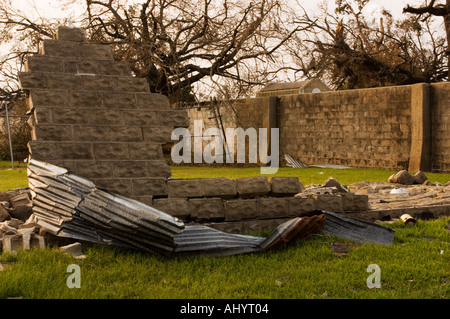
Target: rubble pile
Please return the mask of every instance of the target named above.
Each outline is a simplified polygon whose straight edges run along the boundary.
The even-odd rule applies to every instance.
[[[45,239],[42,233],[40,235],[40,227],[37,226],[34,216],[32,213],[32,203],[29,190],[27,189],[14,189],[6,192],[0,192],[0,252],[6,252],[17,251],[18,249],[45,248]]]

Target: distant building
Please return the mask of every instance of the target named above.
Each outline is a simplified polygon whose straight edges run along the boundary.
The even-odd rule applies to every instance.
[[[320,79],[311,79],[313,80],[300,81],[296,82],[280,83],[273,83],[269,84],[258,92],[256,96],[258,97],[271,96],[276,96],[297,94],[312,93],[318,93],[322,92],[331,91]]]

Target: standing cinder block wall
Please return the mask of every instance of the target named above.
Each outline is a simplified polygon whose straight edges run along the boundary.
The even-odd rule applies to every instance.
[[[450,82],[445,83],[430,84],[430,102],[431,124],[431,133],[432,137],[431,144],[431,165],[433,171],[444,172],[450,172]]]
[[[356,167],[381,167],[395,169],[404,168],[408,166],[411,143],[411,89],[407,86],[328,92],[317,94],[306,94],[291,96],[281,96],[277,110],[277,121],[280,128],[280,155],[288,154],[309,165],[318,164],[335,164]]]
[[[67,168],[70,172],[92,180],[99,186],[146,203],[151,203],[154,195],[167,195],[165,180],[170,176],[170,169],[163,156],[162,145],[171,142],[171,131],[176,127],[189,125],[186,112],[172,109],[166,96],[150,93],[146,79],[132,77],[128,64],[122,62],[114,61],[111,47],[87,42],[81,29],[59,27],[57,38],[44,40],[38,55],[29,56],[26,65],[26,71],[19,74],[20,83],[24,89],[30,90],[29,107],[32,112],[30,123],[32,127],[32,140],[29,144],[29,150],[32,158],[52,163]]]

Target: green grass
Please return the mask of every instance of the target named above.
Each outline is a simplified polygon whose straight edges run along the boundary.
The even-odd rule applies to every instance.
[[[276,176],[291,176],[298,177],[301,182],[305,185],[314,184],[322,184],[328,177],[332,176],[341,183],[346,185],[363,181],[382,181],[386,182],[391,175],[396,172],[391,170],[371,168],[338,169],[322,168],[295,168],[281,167],[275,175],[265,175],[269,177]],[[232,179],[236,178],[254,176],[261,176],[259,168],[244,168],[214,167],[196,167],[176,166],[171,168],[172,178],[205,178],[224,177]],[[424,172],[431,182],[439,182],[443,184],[450,181],[450,174],[434,173]]]
[[[269,177],[276,176],[291,176],[298,177],[301,182],[305,185],[314,184],[322,184],[327,178],[331,176],[335,178],[341,183],[346,185],[363,181],[386,181],[395,171],[383,169],[361,169],[357,168],[353,169],[308,168],[293,168],[281,167],[275,175],[265,175]],[[207,178],[224,177],[232,179],[243,177],[257,176],[261,176],[259,168],[243,168],[221,167],[171,166],[172,178],[186,179],[193,178]],[[22,162],[15,163],[16,169],[12,171],[10,162],[0,161],[0,191],[5,191],[12,188],[28,187],[26,176],[26,164]],[[450,181],[450,174],[434,173],[425,172],[431,182],[439,182],[443,184]]]
[[[201,257],[165,258],[115,247],[82,244],[87,257],[83,260],[77,260],[61,253],[55,248],[40,250],[22,251],[0,255],[0,261],[8,265],[0,274],[0,298],[14,297],[51,299],[56,298],[223,298],[267,298],[271,299],[324,298],[413,298],[438,299],[450,297],[450,232],[447,228],[450,221],[449,217],[431,221],[419,221],[413,226],[407,226],[399,222],[384,225],[396,229],[395,244],[386,246],[371,244],[365,244],[351,249],[348,256],[339,256],[330,251],[334,240],[343,240],[321,235],[298,241],[278,251],[258,254],[211,258]],[[303,184],[320,184],[331,175],[345,184],[363,181],[386,181],[393,171],[378,169],[356,169],[346,170],[311,168],[301,169],[281,168],[275,176],[297,176]],[[203,178],[220,177],[235,178],[261,175],[258,168],[238,168],[172,167],[172,178]],[[0,190],[22,187],[26,187],[26,170],[21,168],[14,170],[0,170]],[[71,264],[78,264],[81,269],[81,289],[69,289],[65,283],[69,275],[66,267]],[[368,289],[366,282],[368,275],[367,267],[371,264],[378,264],[381,270],[381,288]],[[426,173],[430,180],[444,183],[450,180],[450,174],[438,174]]]
[[[80,261],[61,253],[55,247],[42,250],[20,251],[16,254],[3,254],[0,259],[11,263],[0,273],[0,298],[14,297],[33,298],[183,298],[222,298],[226,299],[243,298],[295,299],[300,298],[393,298],[398,299],[407,298],[438,299],[450,297],[450,233],[446,228],[450,218],[441,218],[433,221],[420,221],[414,226],[406,226],[399,222],[389,225],[396,230],[395,242],[391,245],[364,244],[357,248],[352,248],[347,256],[338,256],[331,251],[331,244],[338,239],[327,236],[317,235],[296,242],[278,251],[249,255],[210,258],[204,257],[185,257],[169,258],[154,256],[121,248],[85,244],[83,248],[87,258]],[[81,289],[69,289],[65,283],[68,277],[67,268],[69,264],[78,264],[81,270]],[[366,268],[371,264],[377,264],[381,270],[381,288],[368,288],[366,282],[369,275]]]

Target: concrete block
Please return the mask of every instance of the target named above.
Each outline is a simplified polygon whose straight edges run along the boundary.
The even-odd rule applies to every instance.
[[[125,110],[127,111],[123,111],[123,120],[126,125],[149,126],[156,126],[161,124],[157,122],[156,113],[155,111],[137,110],[129,110],[131,111]]]
[[[137,93],[136,96],[138,108],[142,109],[155,110],[171,110],[170,104],[168,98],[165,96],[161,94],[155,93]]]
[[[37,140],[28,142],[28,147],[31,155],[35,159],[43,161],[61,160],[74,159],[93,159],[92,147],[90,143],[58,143],[43,141],[35,141]]]
[[[93,146],[94,158],[97,160],[108,160],[108,161],[116,159],[126,160],[132,158],[129,156],[128,145],[125,143],[94,143]]]
[[[136,195],[145,195],[143,194],[136,194],[133,190],[132,180],[128,178],[94,178],[90,179],[96,184],[96,186],[104,189],[113,193],[121,194],[121,195],[130,197]],[[151,193],[146,195],[152,195]]]
[[[275,196],[283,196],[294,195],[301,192],[305,190],[305,188],[302,184],[297,177],[271,177],[269,181],[271,186],[271,194]]]
[[[290,216],[296,216],[313,211],[316,209],[316,203],[315,199],[311,196],[297,196],[293,197],[287,197],[289,217]]]
[[[147,177],[147,165],[145,161],[115,161],[111,163],[113,167],[112,176],[117,177]]]
[[[75,242],[75,243],[64,246],[61,246],[59,249],[61,252],[69,255],[75,258],[76,259],[82,259],[86,258],[86,256],[82,251],[82,247],[80,242]]]
[[[34,159],[44,161],[50,161],[56,159],[57,159],[57,155],[55,151],[54,151],[56,146],[55,143],[51,143],[47,142],[33,140],[28,142],[28,149],[30,154]]]
[[[98,62],[94,60],[68,60],[64,61],[64,72],[66,73],[81,74],[98,74]]]
[[[289,216],[288,206],[288,202],[286,198],[278,197],[263,197],[257,199],[257,207],[259,218],[264,219],[272,218],[287,217]]]
[[[204,197],[204,192],[203,185],[201,180],[195,179],[186,179],[182,180],[167,180],[167,190],[169,198],[187,198]]]
[[[129,76],[131,77],[116,77],[116,91],[119,92],[137,92],[141,93],[148,92],[149,90],[148,84],[146,80],[147,79],[133,77]]]
[[[342,207],[343,211],[347,212],[348,211],[365,211],[369,209],[369,205],[368,196],[366,195],[358,195],[350,193],[345,193],[347,194],[341,194],[342,198]]]
[[[177,141],[171,141],[171,135],[173,128],[171,127],[163,127],[159,126],[155,127],[150,127],[144,126],[142,127],[143,137],[144,141],[148,142],[165,144],[166,143],[173,143]]]
[[[137,178],[132,180],[133,188],[133,195],[136,196],[166,196],[167,192],[166,179],[164,178]]]
[[[87,112],[82,112],[77,108],[58,108],[56,109],[49,109],[51,112],[50,116],[45,116],[44,119],[51,118],[50,122],[57,124],[83,124],[88,122],[88,116]],[[42,109],[35,109],[36,114],[43,111]],[[40,123],[39,118],[38,118],[36,123]]]
[[[163,126],[182,127],[189,127],[189,119],[186,111],[184,110],[174,110],[170,111],[158,111],[157,113],[157,117],[156,119],[158,124]]]
[[[86,123],[96,125],[125,125],[123,113],[124,112],[120,110],[102,109],[93,109],[95,110],[90,110],[88,116],[88,120],[84,122]]]
[[[151,160],[149,161],[158,160],[162,160],[164,159],[161,146],[160,144],[151,143],[147,143],[128,143],[130,158],[137,160]]]
[[[235,221],[247,219],[258,218],[258,212],[256,199],[238,199],[236,200],[228,200],[224,201],[225,221]]]
[[[40,45],[39,49],[39,53],[50,56],[69,57],[74,58],[78,58],[79,54],[80,43],[78,42],[48,39],[45,39]]]
[[[166,162],[165,160],[157,160],[153,161],[145,161],[146,163],[146,176],[153,177],[160,177],[169,178],[171,175],[170,167],[169,166]]]
[[[82,42],[86,40],[85,38],[85,34],[84,29],[78,28],[73,28],[66,26],[58,26],[58,31],[56,36],[56,40]]]
[[[103,106],[109,108],[113,109],[117,108],[118,109],[135,109],[136,107],[136,103],[135,94],[131,93],[107,93],[103,94]]]
[[[33,88],[42,89],[47,87],[47,78],[45,77],[45,73],[39,72],[28,73],[24,72],[18,72],[18,77],[20,84],[23,89],[31,89]]]
[[[81,44],[79,47],[79,55],[80,57],[85,59],[100,60],[113,60],[113,54],[112,49],[111,47],[107,45],[97,44]]]
[[[316,209],[327,211],[336,212],[343,212],[342,197],[342,196],[334,194],[319,194],[313,196],[316,202]]]
[[[159,199],[154,199],[151,206],[170,215],[182,219],[180,220],[185,220],[190,216],[189,211],[188,200],[185,198],[161,198]]]
[[[100,160],[93,161],[87,160],[89,161],[76,161],[75,165],[76,165],[75,171],[79,175],[89,179],[94,178],[103,178],[107,176],[111,176],[111,173],[113,169],[112,162],[104,161],[98,161]],[[66,165],[62,167],[68,168]]]
[[[57,143],[54,152],[56,153],[57,159],[65,160],[66,159],[81,159],[83,160],[88,159],[93,160],[93,154],[92,145],[89,143],[77,143]]]
[[[63,58],[59,57],[46,56],[40,55],[32,55],[28,56],[25,64],[25,72],[55,72],[60,73],[64,72],[64,67]]]
[[[258,177],[253,177],[237,178],[236,181],[238,196],[242,198],[246,198],[258,196],[262,196],[267,195],[271,191],[271,187],[268,178],[265,176],[256,176]]]
[[[111,61],[98,61],[98,74],[107,75],[132,76],[131,75],[131,71],[130,67],[127,62]]]
[[[97,108],[102,106],[102,95],[97,92],[82,90],[76,91],[68,91],[68,106],[75,109],[82,108]]]
[[[231,198],[235,197],[237,193],[236,186],[236,181],[231,179],[223,178],[212,178],[210,179],[205,179],[201,180],[202,184],[203,182],[204,196],[209,197]]]
[[[189,210],[191,218],[198,221],[201,220],[211,220],[224,219],[225,217],[223,206],[223,200],[220,198],[198,198],[194,199],[189,199],[188,202],[189,206]]]
[[[67,125],[44,124],[36,124],[32,129],[31,135],[33,140],[52,141],[72,141],[73,139],[71,126]]]
[[[0,206],[0,223],[8,219],[10,219],[10,216],[7,210],[1,205]]]
[[[95,142],[142,142],[142,132],[139,127],[121,126],[114,126],[92,125],[74,125],[73,130],[74,140],[83,140]]]
[[[71,74],[53,74],[49,73],[45,75],[46,79],[46,82],[47,88],[53,89],[64,90],[78,90],[82,89],[81,81],[81,77]]]
[[[130,198],[140,202],[146,205],[151,206],[152,206],[153,200],[153,196],[149,195],[151,196],[131,196]]]
[[[30,110],[32,106],[36,108],[38,107],[42,108],[43,107],[66,107],[68,104],[68,95],[66,91],[60,90],[61,91],[55,90],[37,90],[35,89],[30,91],[30,97],[28,102]]]
[[[115,88],[115,81],[114,77],[107,76],[89,75],[82,75],[81,77],[83,88],[83,89],[87,90],[108,91],[113,91]]]

